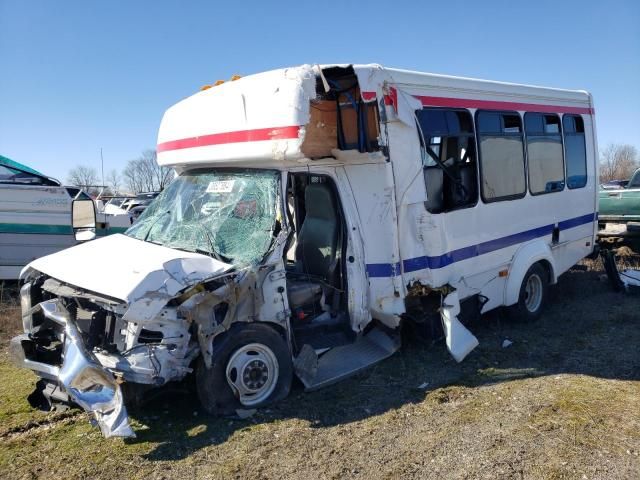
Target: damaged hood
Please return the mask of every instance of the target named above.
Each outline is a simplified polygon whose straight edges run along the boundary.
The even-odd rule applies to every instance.
[[[116,234],[78,245],[38,259],[26,266],[21,275],[22,279],[32,268],[56,279],[74,286],[130,303],[142,297],[148,292],[156,292],[170,296],[174,296],[186,287],[222,274],[230,270],[232,266],[205,255],[178,250],[134,239],[122,234]]]

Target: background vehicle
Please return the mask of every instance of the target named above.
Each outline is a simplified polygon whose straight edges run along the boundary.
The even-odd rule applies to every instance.
[[[132,218],[132,223],[136,221],[138,218],[155,198],[161,193],[159,192],[147,192],[136,195],[135,199],[130,201],[127,205]]]
[[[72,225],[72,201],[76,199],[94,202],[87,194],[76,187],[62,186],[60,182],[29,167],[4,157],[0,156],[0,279],[12,280],[17,279],[22,268],[34,259],[47,255],[71,246],[77,243]],[[130,226],[129,216],[121,217],[98,211],[94,214],[94,228],[97,235],[101,236],[124,231]]]
[[[603,184],[601,184],[600,188],[604,190],[614,190],[624,188],[628,185],[629,181],[630,180],[611,180]]]
[[[640,239],[640,168],[632,176],[625,186],[614,189],[604,189],[599,192],[599,225],[600,229],[598,235],[601,240],[605,242],[624,240],[635,240]]]

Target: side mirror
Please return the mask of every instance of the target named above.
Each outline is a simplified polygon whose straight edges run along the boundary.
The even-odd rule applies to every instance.
[[[93,200],[89,199],[77,199],[72,201],[72,227],[76,241],[86,241],[94,239],[96,235],[96,209]]]

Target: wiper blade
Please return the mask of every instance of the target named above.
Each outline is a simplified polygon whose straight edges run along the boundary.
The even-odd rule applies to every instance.
[[[232,260],[216,251],[214,246],[214,242],[211,236],[211,232],[207,229],[205,225],[201,224],[198,224],[201,228],[205,234],[209,244],[210,250],[208,253],[206,250],[200,249],[196,249],[196,253],[202,253],[210,256],[221,262],[228,263]]]
[[[172,213],[170,212],[172,211],[168,210],[158,215],[156,219],[151,222],[151,224],[145,235],[144,239],[142,240],[147,241],[152,229],[158,221],[166,215]]]
[[[231,263],[231,258],[224,255],[214,250],[215,251],[209,251],[204,249],[198,248],[196,248],[195,251],[197,253],[213,257],[214,258],[225,263]]]

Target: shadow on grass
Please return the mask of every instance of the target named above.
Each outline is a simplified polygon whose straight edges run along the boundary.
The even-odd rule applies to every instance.
[[[297,383],[288,398],[272,408],[258,411],[251,419],[237,420],[207,416],[200,410],[195,392],[174,393],[169,392],[132,414],[132,418],[147,426],[137,431],[138,438],[129,442],[150,442],[159,444],[144,458],[151,460],[175,460],[184,458],[204,447],[221,443],[244,429],[294,418],[306,421],[313,428],[324,428],[358,421],[388,412],[410,403],[421,402],[433,394],[438,401],[447,401],[446,389],[450,387],[474,387],[532,377],[565,374],[579,374],[610,379],[640,380],[640,298],[613,293],[608,284],[599,280],[600,272],[574,269],[563,276],[551,292],[551,304],[541,319],[533,324],[511,323],[499,311],[488,314],[470,328],[479,339],[480,345],[459,365],[450,357],[442,341],[427,345],[412,343],[389,359],[350,379],[317,392],[305,393]],[[501,347],[505,338],[514,343],[507,348]]]

